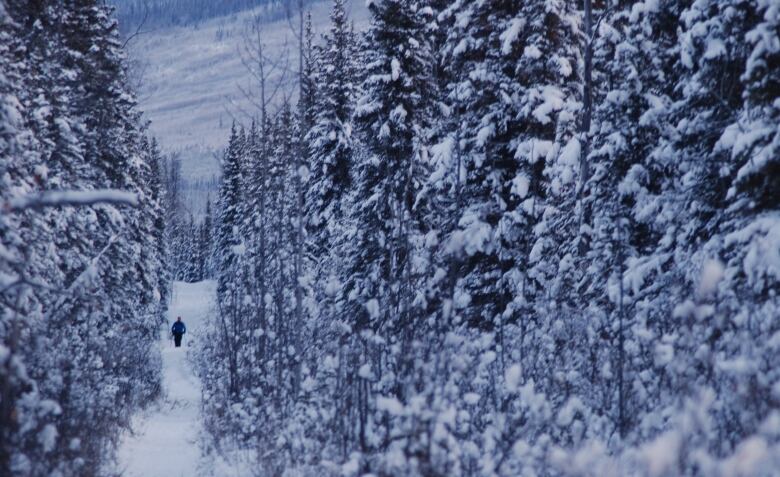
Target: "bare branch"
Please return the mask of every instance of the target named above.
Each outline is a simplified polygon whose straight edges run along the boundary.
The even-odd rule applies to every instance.
[[[230,96],[226,95],[225,98],[226,102],[232,106],[240,113],[247,118],[251,120],[255,116],[253,116],[243,108],[240,104],[233,100]],[[243,121],[236,116],[227,105],[223,103],[223,109],[230,117],[232,121],[236,123],[241,127],[247,128]]]
[[[125,49],[129,42],[133,39],[141,34],[149,33],[140,31],[148,19],[149,15],[149,6],[147,1],[144,2],[144,10],[145,8],[144,16],[142,20],[136,29],[136,31],[127,38],[122,44],[121,49]]]
[[[286,38],[279,49],[278,55],[273,58],[267,54],[262,34],[263,30],[262,23],[259,18],[254,18],[252,22],[248,22],[242,34],[243,41],[236,49],[242,64],[249,74],[250,82],[247,86],[237,84],[238,90],[250,104],[260,112],[261,123],[265,122],[266,113],[270,106],[275,103],[276,97],[284,87],[290,72],[289,44]],[[226,97],[226,103],[223,107],[230,116],[235,120],[234,112],[243,116],[254,119],[256,115],[249,112],[231,97]]]
[[[65,306],[69,298],[79,296],[83,291],[83,286],[96,272],[98,262],[102,257],[118,239],[120,235],[116,234],[111,237],[101,251],[92,258],[82,271],[62,293],[60,298],[51,309],[51,313],[46,316],[45,320],[55,320],[63,310],[66,310]]]

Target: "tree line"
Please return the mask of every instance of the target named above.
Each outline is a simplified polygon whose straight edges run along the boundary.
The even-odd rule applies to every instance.
[[[210,194],[214,186],[215,177],[207,180],[188,181],[183,178],[181,170],[182,162],[176,153],[164,158],[163,166],[165,198],[166,230],[165,242],[167,246],[167,267],[171,279],[191,283],[213,278],[214,274],[213,260],[214,250],[213,238],[214,226]],[[199,213],[190,201],[192,194],[203,194],[207,195],[204,213]]]
[[[294,471],[322,475],[770,475],[780,459],[780,330],[779,311],[780,250],[780,7],[770,0],[584,0],[370,0],[371,25],[364,34],[352,31],[343,0],[334,0],[330,31],[317,42],[308,22],[300,31],[299,96],[268,112],[266,97],[251,127],[233,126],[225,154],[215,220],[213,264],[218,285],[217,311],[197,356],[204,395],[204,422],[210,451],[251,450],[260,476]]]

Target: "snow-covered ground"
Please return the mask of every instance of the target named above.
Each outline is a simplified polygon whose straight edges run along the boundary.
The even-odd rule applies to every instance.
[[[136,417],[134,424],[134,435],[126,437],[119,451],[119,469],[125,477],[164,477],[195,476],[200,459],[200,450],[197,440],[200,423],[200,384],[193,372],[186,355],[189,345],[205,321],[215,295],[215,281],[206,281],[192,284],[176,282],[174,286],[168,326],[163,330],[160,343],[162,349],[164,398],[154,409]],[[168,329],[177,316],[181,316],[187,327],[182,347],[177,349],[168,336]]]
[[[186,179],[208,178],[218,172],[217,152],[226,145],[233,118],[248,124],[250,115],[256,115],[256,108],[240,91],[253,88],[251,76],[242,62],[240,51],[244,42],[246,27],[253,17],[254,10],[238,14],[212,19],[196,26],[167,28],[138,36],[130,43],[130,55],[135,62],[142,65],[139,69],[142,83],[138,93],[142,109],[151,121],[151,129],[166,152],[179,152],[183,162],[182,172]],[[298,66],[294,32],[288,20],[280,20],[262,25],[262,42],[269,58],[278,58],[289,50],[289,77]],[[313,28],[318,39],[329,30],[331,1],[324,0],[311,5]],[[350,9],[356,30],[361,30],[368,22],[368,12],[362,0],[353,0]],[[275,98],[278,102],[295,90],[294,78],[289,78]],[[280,78],[282,68],[277,68],[275,78]]]

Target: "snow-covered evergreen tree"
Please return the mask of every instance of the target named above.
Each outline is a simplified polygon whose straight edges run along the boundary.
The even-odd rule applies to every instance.
[[[199,237],[199,252],[202,262],[202,279],[208,279],[213,277],[213,258],[214,250],[213,237],[214,229],[213,212],[210,198],[207,198],[203,221],[200,225],[198,233]]]
[[[432,11],[417,1],[390,0],[370,3],[373,20],[366,40],[372,47],[365,60],[367,72],[355,111],[355,121],[366,149],[354,166],[354,179],[356,192],[354,217],[356,232],[349,289],[358,307],[358,320],[353,324],[356,330],[368,328],[378,331],[381,326],[390,330],[411,332],[414,294],[414,244],[421,231],[421,205],[416,203],[416,197],[425,176],[425,134],[430,122],[429,93],[431,89],[430,72],[432,60],[425,28]]]
[[[322,85],[315,109],[314,125],[308,135],[308,140],[311,151],[311,178],[308,189],[309,214],[312,218],[309,227],[311,238],[318,255],[328,255],[319,248],[329,246],[333,234],[328,232],[328,227],[337,226],[346,216],[344,195],[352,186],[350,173],[354,151],[351,119],[355,101],[354,43],[342,0],[335,0],[331,14],[331,29],[323,47],[318,53],[318,67],[316,81]]]
[[[616,4],[598,30],[594,64],[598,82],[591,153],[588,159],[592,173],[587,188],[587,206],[592,212],[592,223],[588,224],[591,244],[583,269],[589,282],[583,293],[588,299],[588,309],[593,317],[588,326],[591,345],[602,350],[589,355],[588,364],[595,372],[590,376],[599,391],[593,406],[608,414],[622,434],[638,421],[638,407],[661,397],[648,375],[639,373],[640,369],[664,365],[657,343],[633,337],[633,331],[659,326],[659,330],[668,326],[673,304],[658,283],[672,284],[677,278],[667,264],[674,249],[673,241],[664,234],[675,232],[668,224],[681,212],[676,202],[663,200],[673,194],[673,172],[667,154],[653,154],[660,138],[669,139],[668,109],[675,97],[675,85],[668,80],[679,65],[677,19],[684,5],[671,1],[660,4],[624,2]]]
[[[674,153],[682,185],[680,193],[691,219],[680,226],[685,241],[678,239],[677,258],[696,265],[683,271],[686,287],[677,298],[676,316],[686,324],[674,346],[688,367],[701,370],[700,376],[687,375],[679,363],[680,382],[715,391],[722,409],[713,411],[719,438],[701,441],[717,454],[732,450],[740,441],[756,433],[772,410],[766,403],[771,393],[768,383],[777,380],[777,362],[765,338],[777,333],[776,283],[771,284],[779,266],[770,250],[778,248],[778,205],[770,199],[778,194],[778,131],[777,127],[778,75],[770,65],[778,63],[777,45],[778,7],[762,2],[733,0],[724,2],[694,1],[682,16],[681,53],[685,73],[677,82],[683,96],[674,109],[677,134]],[[753,363],[749,368],[733,368],[738,361]]]

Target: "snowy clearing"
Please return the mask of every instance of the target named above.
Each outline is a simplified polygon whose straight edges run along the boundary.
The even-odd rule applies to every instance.
[[[192,284],[180,282],[174,283],[172,302],[169,311],[169,323],[162,332],[160,343],[163,363],[163,382],[165,397],[157,407],[137,417],[134,426],[135,436],[127,436],[120,449],[119,456],[119,468],[126,477],[168,477],[197,475],[197,469],[200,459],[200,451],[197,441],[200,423],[200,383],[193,373],[186,355],[193,338],[205,321],[215,293],[215,281],[206,281]],[[177,349],[169,337],[169,328],[178,315],[188,327],[181,347]]]

